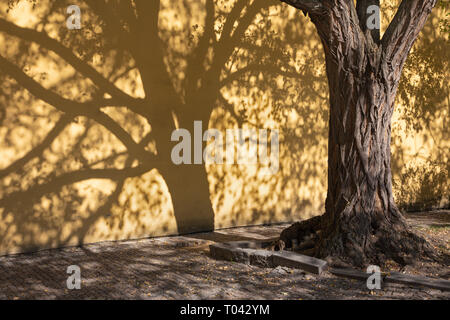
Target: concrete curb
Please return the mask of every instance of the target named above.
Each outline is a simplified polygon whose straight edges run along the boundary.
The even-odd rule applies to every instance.
[[[382,281],[385,283],[395,283],[412,286],[421,286],[444,291],[450,291],[450,281],[442,279],[435,279],[421,276],[405,274],[397,272],[390,272],[392,273],[382,274]],[[353,269],[344,269],[330,268],[329,272],[337,276],[349,278],[366,281],[371,274],[359,270]]]
[[[263,249],[271,242],[263,241],[236,241],[234,242],[218,243],[210,245],[210,253],[213,258],[221,260],[233,261],[263,267],[271,267],[284,266],[303,270],[312,273],[320,275],[326,269],[327,265],[326,261],[300,254],[287,251],[282,251],[276,252]]]
[[[213,258],[221,260],[233,261],[262,267],[273,268],[280,266],[299,269],[319,275],[326,270],[337,276],[366,281],[370,274],[360,270],[352,269],[347,269],[329,268],[326,261],[312,257],[288,251],[271,251],[263,249],[270,245],[272,241],[266,240],[260,241],[237,241],[221,243],[217,243],[210,245],[210,253]],[[396,283],[413,286],[421,286],[446,291],[450,291],[450,281],[442,279],[435,279],[424,277],[394,272],[382,275],[383,283]]]
[[[428,278],[421,276],[404,274],[396,272],[392,272],[385,277],[384,281],[387,282],[403,284],[407,285],[422,286],[440,290],[445,291],[450,291],[450,280]]]

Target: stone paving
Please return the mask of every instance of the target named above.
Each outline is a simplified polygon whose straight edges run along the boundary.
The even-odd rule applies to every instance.
[[[321,277],[298,270],[281,267],[273,268],[263,268],[232,262],[214,260],[209,255],[208,245],[215,241],[227,241],[270,238],[277,236],[286,225],[274,225],[231,229],[185,236],[157,238],[132,241],[106,242],[76,247],[40,251],[35,253],[0,257],[0,299],[386,299],[450,299],[450,293],[434,289],[416,288],[395,284],[384,284],[381,290],[369,291],[364,282],[343,278],[339,278],[325,272]],[[66,281],[69,276],[66,272],[69,265],[79,265],[82,281],[80,290],[67,288]]]

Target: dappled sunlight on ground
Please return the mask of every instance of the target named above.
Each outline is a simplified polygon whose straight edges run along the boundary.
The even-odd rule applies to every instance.
[[[278,225],[227,229],[210,233],[202,233],[185,236],[156,238],[136,241],[106,242],[80,247],[46,250],[31,254],[24,254],[0,257],[0,299],[295,299],[450,299],[449,292],[387,283],[383,285],[381,290],[368,290],[365,282],[343,278],[338,278],[328,273],[318,276],[304,273],[300,270],[281,267],[273,268],[263,268],[232,262],[214,260],[209,255],[208,245],[214,241],[222,242],[244,240],[259,240],[276,236],[286,225]],[[71,265],[78,265],[81,269],[82,284],[80,290],[70,290],[66,288],[67,267]],[[417,221],[414,216],[411,221]]]

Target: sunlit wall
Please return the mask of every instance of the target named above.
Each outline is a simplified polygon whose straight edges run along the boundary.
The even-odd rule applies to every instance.
[[[199,115],[208,114],[206,126],[221,130],[243,128],[270,129],[279,131],[280,163],[278,172],[269,175],[260,165],[228,164],[206,164],[208,195],[213,211],[215,228],[293,221],[320,214],[324,211],[327,171],[328,97],[322,48],[313,26],[303,14],[276,1],[192,0],[186,1],[164,0],[158,12],[158,35],[161,42],[148,44],[149,52],[159,45],[164,55],[158,67],[169,78],[161,77],[158,92],[149,95],[150,109],[178,100],[180,106],[173,110],[173,126],[181,127]],[[87,116],[65,113],[26,90],[13,77],[0,71],[0,250],[1,254],[108,240],[132,239],[178,233],[174,202],[186,191],[185,212],[203,209],[190,195],[197,182],[196,172],[169,178],[158,166],[141,171],[128,146],[94,114]],[[448,32],[440,28],[447,9],[439,7],[432,14],[406,65],[393,120],[392,161],[396,202],[405,210],[448,206],[449,103],[448,78]],[[90,6],[89,1],[11,1],[1,0],[0,18],[24,28],[37,30],[48,35],[73,51],[78,58],[88,63],[125,93],[140,100],[146,97],[146,80],[139,71],[139,64],[102,19]],[[35,42],[26,41],[0,29],[0,54],[47,90],[79,103],[111,97],[99,93],[94,84],[58,55]],[[152,136],[154,126],[169,124],[146,118],[122,104],[113,101],[100,109],[149,154],[157,154],[164,142]],[[82,15],[82,29],[67,30],[68,4],[79,4]],[[125,30],[133,28],[127,19],[127,11],[109,2],[117,21]],[[394,12],[396,1],[383,1],[383,26],[384,30]],[[181,192],[170,192],[174,180]],[[185,218],[187,224],[197,222]]]

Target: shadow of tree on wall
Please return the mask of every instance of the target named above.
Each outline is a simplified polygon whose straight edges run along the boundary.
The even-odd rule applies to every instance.
[[[0,4],[0,80],[2,84],[0,91],[0,215],[0,252],[29,250],[109,239],[118,239],[209,230],[213,228],[306,218],[321,212],[326,190],[326,166],[328,99],[321,44],[306,18],[276,1],[216,0],[193,1],[53,0],[29,1],[23,0]],[[276,174],[262,175],[264,165],[174,165],[171,159],[173,129],[184,128],[193,133],[193,122],[202,121],[203,129],[266,128],[280,131],[280,167]],[[422,83],[423,91],[413,93],[426,97],[435,86],[446,87],[441,68],[448,60],[426,61],[410,65],[411,69],[433,63],[435,77]],[[66,29],[67,6],[78,4],[82,13],[82,30]],[[438,91],[432,108],[423,107],[432,124],[448,102],[445,91]],[[434,49],[435,31],[431,25],[421,38],[430,39],[421,56]],[[394,167],[401,168],[405,161],[400,144],[394,153]],[[406,98],[417,87],[404,84]],[[439,48],[448,44],[442,39]],[[418,100],[420,106],[429,104]]]
[[[450,191],[448,182],[450,145],[449,116],[449,108],[450,96],[449,87],[447,83],[449,78],[450,44],[447,30],[443,29],[442,25],[448,18],[449,0],[441,0],[437,8],[423,30],[418,42],[414,47],[406,63],[399,89],[397,101],[397,121],[393,125],[394,136],[392,153],[394,178],[393,185],[397,204],[404,210],[414,211],[440,207],[448,207],[450,203]],[[387,14],[388,19],[392,16]]]
[[[258,179],[259,166],[248,169],[245,165],[225,165],[221,167],[209,165],[174,165],[170,158],[172,147],[171,134],[175,128],[185,128],[192,132],[195,119],[221,129],[242,127],[273,128],[277,119],[271,109],[282,107],[281,102],[297,111],[299,99],[307,97],[317,76],[311,73],[311,87],[305,86],[301,95],[295,92],[295,82],[284,81],[285,77],[299,78],[288,39],[281,39],[271,25],[270,6],[280,7],[277,2],[241,1],[220,2],[206,1],[162,1],[79,1],[83,22],[82,30],[68,30],[65,26],[67,1],[39,1],[28,15],[34,18],[24,25],[7,14],[0,22],[4,43],[10,44],[0,58],[3,81],[1,103],[9,107],[3,125],[11,159],[0,173],[2,180],[2,193],[0,203],[7,226],[2,240],[41,246],[50,246],[83,241],[97,221],[106,217],[118,206],[120,211],[106,223],[109,228],[124,229],[127,220],[137,220],[136,227],[149,227],[138,224],[144,211],[150,212],[158,233],[183,233],[214,228],[214,213],[212,200],[217,207],[229,205],[222,219],[246,204],[238,202],[242,196],[255,202],[254,195],[264,183],[263,195],[253,206],[262,210],[274,194],[295,190],[299,184],[290,178],[295,161],[279,171],[290,173],[286,176],[279,174]],[[238,213],[222,224],[256,223],[262,213],[253,209],[240,218]],[[288,21],[300,28],[295,15],[285,9],[276,8],[276,19],[289,18],[278,26],[279,33],[290,27]],[[316,141],[313,123],[305,121],[312,113],[302,109],[304,122],[308,124],[308,135],[312,138],[295,147],[302,149]],[[298,133],[295,123],[282,139],[281,143]],[[176,222],[175,230],[171,217],[166,211],[172,211]],[[297,30],[290,30],[289,37],[296,37]],[[120,208],[133,212],[125,217]],[[264,221],[271,221],[271,215],[265,213]],[[303,68],[310,74],[307,64],[303,61]],[[98,184],[96,189],[90,188],[94,180]],[[210,189],[217,196],[211,200]],[[106,184],[103,180],[113,181],[114,185]],[[230,192],[220,194],[226,186]],[[19,235],[24,239],[14,239],[14,235]],[[131,228],[129,236],[137,232]]]

